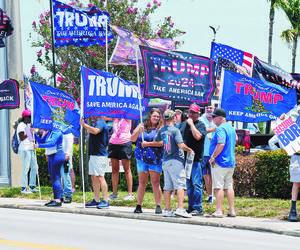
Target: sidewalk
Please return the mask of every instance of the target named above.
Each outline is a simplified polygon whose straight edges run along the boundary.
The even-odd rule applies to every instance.
[[[77,203],[65,204],[61,207],[57,208],[50,208],[43,206],[47,201],[43,200],[41,204],[41,200],[14,198],[4,198],[0,197],[0,208],[9,208],[22,209],[46,211],[68,213],[86,214],[90,215],[105,216],[121,218],[125,218],[157,221],[173,223],[177,223],[199,225],[220,227],[241,229],[257,231],[274,233],[292,236],[300,237],[300,222],[291,222],[283,220],[277,220],[262,218],[258,218],[242,217],[240,216],[233,218],[226,217],[222,218],[214,218],[202,216],[195,216],[191,219],[181,218],[171,218],[163,217],[163,215],[157,215],[154,213],[154,209],[144,209],[142,214],[133,214],[134,207],[123,207],[111,206],[107,209],[88,208],[84,208],[83,204]]]

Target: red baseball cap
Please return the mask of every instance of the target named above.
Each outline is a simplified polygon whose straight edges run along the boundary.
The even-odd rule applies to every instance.
[[[27,116],[31,116],[31,112],[28,110],[24,110],[22,113],[22,117]]]

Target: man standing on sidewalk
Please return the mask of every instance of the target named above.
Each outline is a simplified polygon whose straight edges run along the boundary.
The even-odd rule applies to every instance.
[[[195,152],[195,154],[191,173],[190,178],[186,180],[187,188],[188,201],[189,205],[187,211],[189,213],[192,215],[203,215],[202,206],[202,193],[203,189],[202,176],[202,169],[203,157],[204,143],[205,137],[207,133],[206,128],[203,122],[198,120],[200,113],[200,107],[195,104],[190,105],[188,119],[180,124],[179,128],[183,138],[183,142]]]
[[[188,152],[189,154],[193,152],[193,150],[185,145],[181,135],[179,129],[174,127],[175,119],[175,115],[174,111],[168,109],[164,113],[164,117],[166,121],[166,126],[165,126],[159,130],[155,138],[155,141],[163,141],[164,149],[163,161],[162,166],[164,173],[164,186],[165,212],[164,217],[173,217],[176,215],[187,218],[191,218],[192,216],[186,212],[183,207],[184,195],[184,189],[186,189],[186,175],[184,167],[184,155],[183,150]],[[174,215],[174,213],[170,206],[171,193],[173,190],[177,190],[178,207]]]
[[[212,115],[214,122],[217,127],[215,134],[212,139],[209,151],[210,157],[211,157],[209,161],[212,167],[212,175],[213,189],[215,190],[216,200],[216,211],[210,215],[213,217],[223,217],[222,210],[222,204],[224,196],[224,190],[225,192],[229,203],[230,209],[228,217],[236,217],[234,206],[234,192],[232,182],[232,178],[234,170],[235,164],[235,156],[234,151],[235,145],[237,138],[234,128],[226,121],[226,112],[223,108],[218,108],[214,110]]]
[[[89,144],[89,157],[90,155],[89,164],[89,175],[91,175],[94,193],[94,200],[84,206],[88,207],[96,207],[100,209],[109,207],[109,204],[107,200],[108,192],[108,188],[107,183],[104,176],[109,163],[107,156],[108,135],[108,131],[107,126],[105,120],[100,117],[92,116],[93,124],[92,126],[85,124],[84,120],[80,118],[80,124],[90,133]],[[103,199],[104,200],[100,201],[100,187],[102,190]]]

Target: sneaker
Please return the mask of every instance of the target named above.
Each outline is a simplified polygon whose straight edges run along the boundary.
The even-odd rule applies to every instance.
[[[189,213],[187,213],[193,216],[203,216],[203,212],[196,210],[194,210]]]
[[[118,194],[116,194],[116,195],[112,193],[108,198],[108,200],[117,200],[118,198]]]
[[[71,193],[76,193],[76,190],[74,189],[70,190],[73,192]]]
[[[162,216],[167,217],[175,217],[174,211],[171,209],[170,211],[165,209],[164,215]]]
[[[25,188],[22,188],[21,193],[22,194],[32,194],[32,193],[29,189]]]
[[[102,200],[97,206],[98,209],[108,208],[109,206],[109,202],[108,202],[104,200]]]
[[[132,195],[128,194],[122,199],[125,200],[134,200],[135,199],[134,195],[130,194]]]
[[[187,213],[185,209],[181,209],[177,208],[175,212],[175,215],[186,218],[192,218],[192,215]]]
[[[143,213],[142,210],[141,205],[137,205],[133,213]]]
[[[215,197],[211,196],[210,195],[207,199],[208,204],[209,203],[213,203],[215,201]]]
[[[155,210],[155,214],[162,214],[162,210],[160,205],[157,205]]]
[[[39,190],[35,188],[37,187],[33,186],[32,187],[31,186],[29,190],[33,193],[40,191]]]
[[[294,221],[292,222],[297,221],[297,214],[296,210],[291,210],[289,214],[289,221]]]
[[[101,203],[94,200],[96,199],[94,199],[89,203],[85,204],[85,207],[94,207],[99,205]]]
[[[71,203],[72,201],[72,197],[65,197],[64,203]]]

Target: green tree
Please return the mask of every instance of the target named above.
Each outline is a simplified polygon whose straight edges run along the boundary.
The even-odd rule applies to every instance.
[[[185,32],[175,28],[171,17],[167,17],[160,24],[153,25],[151,19],[157,10],[162,4],[155,0],[151,3],[148,3],[144,6],[136,0],[130,0],[108,1],[107,6],[104,0],[91,0],[89,4],[84,5],[80,0],[76,0],[70,4],[83,8],[87,8],[94,5],[110,14],[110,24],[124,28],[132,32],[141,37],[148,39],[153,39],[158,37],[163,38],[174,38],[185,33]],[[105,46],[94,45],[87,47],[77,47],[71,46],[55,48],[56,66],[56,72],[59,83],[57,87],[72,95],[79,104],[80,97],[80,65],[99,70],[106,71],[106,50]],[[33,41],[32,46],[37,48],[37,61],[49,71],[53,73],[51,42],[50,10],[41,14],[38,22],[32,22],[33,29],[39,36],[38,41]],[[124,79],[137,83],[137,74],[135,66],[125,66],[109,65],[108,71],[119,76]],[[108,57],[109,59],[117,42],[117,34],[114,32],[115,37],[108,47]],[[139,66],[139,75],[143,77],[143,69]],[[37,74],[35,69],[31,71],[33,79]],[[180,45],[183,41],[177,41],[176,46]]]
[[[281,37],[284,41],[286,41],[289,47],[292,51],[292,70],[293,74],[295,72],[295,68],[296,54],[297,48],[298,38],[300,34],[300,0],[280,0],[278,3],[280,7],[284,12],[291,25],[291,28],[286,30],[282,32]]]

